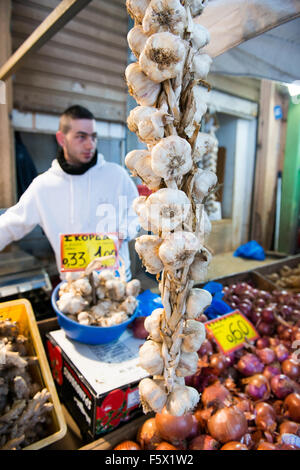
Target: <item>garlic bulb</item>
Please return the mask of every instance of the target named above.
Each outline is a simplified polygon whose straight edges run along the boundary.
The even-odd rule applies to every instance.
[[[91,323],[91,315],[87,312],[83,311],[78,314],[77,319],[78,322],[83,325],[90,325]]]
[[[144,325],[144,327],[148,332],[151,339],[157,342],[161,342],[162,341],[161,337],[160,332],[161,319],[163,314],[163,308],[158,308],[154,310],[153,310],[151,314],[145,318]]]
[[[183,331],[183,338],[181,347],[181,351],[188,353],[193,352],[197,352],[200,348],[206,337],[206,332],[204,324],[196,320],[188,319],[185,324]]]
[[[170,234],[161,244],[159,250],[159,255],[165,267],[172,270],[176,270],[188,265],[192,263],[195,255],[199,248],[199,239],[191,232],[179,231]]]
[[[112,300],[119,301],[123,299],[124,299],[126,291],[125,282],[124,284],[121,280],[115,279],[110,280],[106,281],[105,286],[107,293],[108,297]]]
[[[65,292],[67,293],[63,293],[61,297],[57,300],[57,305],[59,309],[60,310],[64,313],[69,314],[76,314],[81,312],[88,304],[88,302],[80,295],[74,295],[74,293],[70,292]]]
[[[139,349],[139,365],[146,370],[149,374],[154,375],[161,375],[163,370],[163,360],[161,356],[161,346],[156,342],[151,340],[147,340]]]
[[[128,33],[127,35],[127,39],[129,46],[136,58],[139,58],[139,56],[143,49],[148,38],[149,37],[145,34],[141,25],[137,25],[131,29]]]
[[[207,105],[203,100],[201,88],[198,86],[194,86],[191,92],[188,100],[185,104],[184,108],[185,112],[184,116],[182,120],[182,124],[184,131],[188,137],[192,137],[194,133],[196,128],[200,125],[201,120],[203,116],[207,110]]]
[[[138,303],[137,299],[133,296],[128,296],[120,305],[120,310],[125,312],[128,315],[132,315],[134,312],[138,304]]]
[[[149,189],[154,190],[158,189],[161,183],[161,178],[154,173],[151,166],[151,156],[149,152],[145,150],[133,150],[126,155],[125,162],[126,166],[130,169],[132,169],[133,176],[137,176],[142,179],[143,183],[147,185]]]
[[[192,15],[194,17],[200,15],[205,7],[207,6],[208,0],[185,0],[185,5],[189,7]]]
[[[136,239],[135,248],[147,272],[153,274],[157,274],[161,272],[163,268],[163,264],[158,255],[158,250],[160,245],[163,241],[155,235],[142,235]]]
[[[194,352],[181,352],[180,357],[176,371],[176,375],[180,377],[184,377],[188,376],[193,375],[196,373],[199,359],[197,352],[193,351]]]
[[[152,168],[155,174],[167,180],[174,179],[187,173],[192,169],[191,147],[187,140],[175,135],[171,135],[160,140],[160,142],[153,147],[151,154],[151,162]]]
[[[137,134],[138,130],[139,123],[153,113],[157,111],[156,107],[150,106],[138,106],[131,110],[127,119],[127,123],[129,130]]]
[[[81,272],[67,272],[65,276],[65,278],[68,283],[76,280],[80,278],[81,276]]]
[[[127,66],[125,73],[125,77],[127,82],[128,88],[129,93],[134,97],[138,104],[145,106],[154,106],[156,103],[159,94],[161,90],[161,85],[158,83],[156,83],[146,76],[140,67],[139,63],[132,63]]]
[[[102,317],[106,315],[112,308],[112,302],[109,300],[105,301],[102,301],[91,307],[91,314],[95,317],[96,321],[99,317]]]
[[[156,33],[149,37],[142,52],[141,52],[139,60],[140,66],[144,73],[154,82],[158,84],[169,79],[174,78],[182,72],[186,54],[186,48],[184,43],[179,37],[167,32],[160,33]]]
[[[88,295],[92,292],[92,288],[90,283],[87,278],[81,278],[79,279],[78,279],[73,282],[73,286],[76,292],[81,295]]]
[[[193,191],[193,198],[196,203],[201,203],[203,200],[216,185],[217,183],[217,177],[215,173],[209,170],[204,170],[198,169],[195,175]]]
[[[177,416],[181,416],[185,414],[190,413],[196,406],[200,398],[199,394],[196,389],[186,386],[176,386],[173,391],[169,395],[167,400],[166,407],[167,411],[172,415]]]
[[[148,231],[152,231],[151,226],[147,218],[146,203],[147,197],[145,196],[139,196],[133,201],[132,205],[133,209],[136,213],[138,216],[139,223],[144,230]]]
[[[102,285],[100,285],[100,286],[96,288],[96,295],[99,300],[101,300],[105,298],[106,292],[105,287]]]
[[[193,58],[190,70],[194,75],[194,79],[197,80],[205,80],[207,77],[212,61],[211,57],[207,54],[196,54]]]
[[[150,2],[150,0],[126,0],[126,6],[127,10],[131,17],[137,21],[139,23],[141,23],[143,19],[146,10]]]
[[[193,47],[197,50],[203,47],[204,47],[209,43],[210,39],[210,34],[208,30],[203,26],[199,24],[195,23],[193,25],[193,30],[191,36],[191,40]]]
[[[161,233],[169,232],[177,228],[182,223],[185,221],[189,213],[191,206],[189,199],[183,191],[169,188],[163,188],[150,195],[147,199],[145,203],[147,210],[147,217],[153,232],[155,233],[163,232]]]
[[[215,138],[210,134],[209,133],[199,132],[197,137],[193,154],[193,159],[195,163],[201,161],[204,156],[209,153],[213,151],[213,149],[217,142]]]
[[[152,0],[145,12],[142,24],[145,32],[149,35],[160,32],[170,32],[176,35],[184,36],[183,35],[186,23],[186,13],[185,8],[181,5],[180,0]]]
[[[143,142],[149,144],[153,143],[154,145],[159,140],[164,137],[165,130],[164,126],[172,122],[173,118],[168,114],[166,106],[161,106],[160,110],[153,107],[138,106],[131,111],[128,117],[127,122],[129,130],[136,133],[139,139]]]
[[[141,283],[139,279],[133,279],[127,283],[126,286],[126,296],[132,296],[137,297],[140,292],[141,288]]]
[[[193,288],[190,292],[186,304],[186,314],[189,319],[194,319],[200,316],[200,314],[212,303],[212,298],[211,294],[207,290],[198,288]]]
[[[98,318],[98,325],[102,327],[108,327],[117,325],[122,323],[128,319],[128,318],[127,314],[123,311],[118,311],[120,312],[112,312],[111,316],[107,316]]]
[[[195,257],[190,267],[189,274],[191,280],[198,282],[203,282],[206,280],[207,272],[208,267],[211,261],[212,256],[210,252],[203,246],[202,246],[199,251],[200,252],[196,253]]]
[[[143,408],[144,413],[147,413],[153,410],[157,413],[161,412],[166,403],[167,399],[167,395],[165,391],[164,384],[162,380],[155,380],[149,378],[145,378],[140,381],[139,386],[139,391],[141,404]]]
[[[99,281],[101,284],[105,284],[106,282],[106,281],[114,279],[114,275],[112,271],[108,269],[104,269],[102,270],[101,270],[98,276],[99,280]]]

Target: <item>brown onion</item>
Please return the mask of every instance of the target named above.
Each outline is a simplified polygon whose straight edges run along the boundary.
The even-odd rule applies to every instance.
[[[122,442],[115,447],[114,450],[141,450],[140,446],[135,442],[130,440],[128,440]]]
[[[248,447],[244,444],[241,443],[237,441],[232,441],[227,443],[223,446],[222,446],[220,450],[248,450]]]
[[[225,371],[228,365],[226,358],[227,357],[220,353],[215,353],[217,354],[212,354],[210,357],[210,361],[209,366],[211,369],[213,374],[214,374],[218,376],[223,372]]]
[[[299,435],[299,432],[300,428],[299,424],[293,421],[287,420],[289,421],[285,421],[279,425],[279,433],[282,434],[288,433],[291,434]]]
[[[292,358],[288,358],[282,362],[282,373],[286,375],[292,379],[297,380],[300,376],[300,367],[299,363]]]
[[[156,448],[156,450],[179,450],[178,447],[176,447],[173,445],[167,442],[164,441],[160,443]]]
[[[298,423],[300,423],[300,394],[296,393],[290,393],[284,400],[283,407],[285,411],[285,415],[289,417],[292,420]]]
[[[270,442],[265,441],[260,443],[256,450],[278,450],[275,444],[270,443]]]
[[[235,441],[240,439],[243,435],[247,433],[248,429],[247,421],[243,413],[238,409],[234,407],[226,407],[219,410],[208,419],[207,424],[208,430],[212,437],[218,441],[225,443],[231,441]]]
[[[168,413],[165,406],[161,412],[162,413],[157,413],[155,417],[156,426],[161,438],[175,444],[183,440],[188,436],[191,431],[193,424],[193,414],[188,414],[181,416],[174,416]]]
[[[227,388],[223,386],[220,382],[217,382],[205,388],[202,394],[201,398],[202,404],[203,402],[204,407],[209,407],[213,405],[223,404],[232,397],[231,396],[231,395]]]
[[[158,444],[162,441],[162,439],[158,431],[155,418],[149,418],[139,428],[137,436],[137,440],[143,450],[154,450]]]
[[[276,418],[276,414],[272,406],[269,404],[265,402],[261,402],[257,404],[256,403],[255,410],[255,422],[257,426],[257,428],[262,430],[265,431],[275,431],[276,427],[277,427]]]
[[[214,438],[209,435],[202,434],[194,438],[189,444],[189,450],[217,450],[220,446],[220,445]]]

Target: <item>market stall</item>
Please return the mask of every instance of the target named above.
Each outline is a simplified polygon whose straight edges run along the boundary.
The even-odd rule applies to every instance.
[[[273,111],[286,112],[287,96],[269,80],[293,81],[297,78],[299,62],[295,60],[287,75],[285,62],[274,67],[274,59],[262,60],[274,46],[269,45],[268,32],[275,28],[275,42],[286,38],[285,25],[291,24],[290,34],[295,36],[300,12],[298,2],[264,2],[262,15],[261,2],[231,2],[224,7],[224,1],[181,0],[126,1],[126,5],[116,0],[110,6],[104,1],[97,2],[65,0],[59,5],[50,1],[44,9],[36,1],[34,21],[44,19],[47,8],[54,10],[0,68],[0,79],[7,80],[16,70],[17,109],[23,101],[25,88],[33,102],[26,120],[22,108],[13,113],[18,132],[34,127],[48,134],[55,122],[41,115],[43,58],[31,55],[42,46],[58,66],[53,43],[47,48],[47,43],[67,23],[69,30],[58,38],[67,46],[68,35],[78,30],[85,42],[84,23],[92,25],[94,16],[106,11],[111,22],[105,26],[112,31],[118,23],[120,29],[98,39],[106,47],[122,36],[118,57],[108,57],[99,65],[88,65],[88,90],[83,84],[79,65],[74,78],[80,80],[71,92],[65,89],[72,77],[59,79],[60,89],[94,105],[99,132],[114,139],[120,153],[113,161],[124,168],[140,190],[132,205],[141,229],[130,248],[134,278],[129,281],[115,233],[80,232],[60,234],[60,278],[51,278],[35,257],[16,251],[1,253],[0,354],[0,449],[114,450],[112,459],[117,459],[118,450],[176,451],[192,459],[193,450],[300,450],[300,368],[299,364],[300,260],[296,246],[281,243],[285,226],[279,230],[278,208],[274,198],[279,170],[286,167],[285,142],[291,143],[291,136]],[[246,83],[247,92],[211,88],[209,69],[213,69],[212,81],[219,83],[231,72],[261,79],[258,98],[252,81]],[[13,202],[12,183],[4,182],[1,203],[6,208]],[[50,76],[45,112],[51,113],[56,87]],[[11,124],[4,118],[2,135],[11,146]],[[128,51],[124,44],[124,19],[129,15]],[[20,18],[30,17],[30,7],[21,3]],[[15,31],[25,28],[15,10],[14,23]],[[8,176],[12,167],[8,151],[4,164]],[[90,195],[82,194],[81,200],[88,200],[85,211],[91,209]],[[98,84],[95,80],[99,67],[106,69]],[[261,53],[255,74],[253,62],[257,51]],[[29,69],[36,67],[33,83],[28,79]],[[83,14],[77,23],[69,23],[80,10]],[[118,68],[124,59],[124,81]],[[90,97],[102,93],[98,104]],[[11,102],[5,103],[5,113],[11,110]],[[102,98],[106,106],[98,112]],[[117,147],[107,146],[109,155]],[[243,59],[251,54],[250,64]],[[103,54],[99,47],[93,54]],[[70,61],[79,59],[70,54]]]

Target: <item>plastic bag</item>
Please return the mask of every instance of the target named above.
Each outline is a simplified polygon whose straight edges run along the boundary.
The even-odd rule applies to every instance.
[[[252,240],[247,243],[242,245],[235,251],[233,255],[236,257],[240,257],[249,259],[253,259],[261,261],[265,260],[265,253],[263,248],[254,240]]]
[[[143,292],[137,296],[137,300],[139,301],[139,308],[140,312],[139,316],[146,316],[150,315],[153,311],[154,310],[158,308],[163,308],[163,306],[160,295],[152,293],[149,289]]]

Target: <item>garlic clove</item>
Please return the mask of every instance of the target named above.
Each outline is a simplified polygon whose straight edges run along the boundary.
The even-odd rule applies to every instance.
[[[141,25],[137,25],[134,27],[128,32],[127,37],[127,41],[129,45],[129,46],[136,58],[139,58],[139,56],[143,49],[148,38],[148,37],[143,30],[142,26]]]
[[[148,332],[151,339],[157,342],[162,342],[161,336],[160,333],[160,329],[161,321],[164,310],[163,308],[158,308],[154,310],[153,310],[151,314],[145,318],[144,325],[145,328]]]
[[[154,235],[142,235],[136,239],[135,248],[147,272],[152,274],[156,274],[160,273],[163,269],[163,265],[158,255],[159,246],[161,245],[162,241],[160,238]]]
[[[200,396],[196,389],[186,386],[176,386],[173,391],[169,395],[167,400],[166,407],[167,411],[172,415],[177,416],[182,416],[188,413],[191,413],[196,406],[199,401]]]
[[[148,340],[139,348],[139,366],[146,370],[150,375],[161,375],[162,373],[164,364],[161,355],[161,345],[153,340]]]
[[[167,399],[167,395],[165,391],[164,383],[162,380],[158,380],[147,378],[145,378],[140,381],[139,385],[139,389],[140,399],[143,409],[144,413],[147,413],[153,411],[157,413],[161,412],[166,403]]]
[[[126,0],[126,6],[127,10],[131,17],[139,23],[142,23],[143,18],[146,10],[150,2],[150,0]]]
[[[189,199],[183,191],[170,188],[163,188],[150,195],[147,199],[145,203],[147,210],[147,218],[154,232],[158,231],[159,232],[165,233],[175,229],[182,223],[185,221],[189,214],[191,206]]]
[[[157,100],[161,89],[160,83],[156,83],[149,78],[145,74],[140,67],[139,63],[132,63],[127,66],[125,73],[125,77],[127,82],[128,88],[128,92],[132,95],[139,105],[146,106],[155,106]]]
[[[163,242],[160,246],[159,251],[159,255],[165,267],[169,269],[176,270],[188,265],[191,264],[194,258],[195,254],[199,249],[200,242],[195,235],[191,232],[178,231],[170,234]]]
[[[210,305],[212,301],[212,297],[210,293],[204,289],[197,288],[193,288],[190,292],[186,304],[186,312],[187,318],[192,319],[198,318],[202,312]]]
[[[197,352],[200,348],[206,337],[206,330],[204,324],[196,320],[190,319],[186,320],[183,332],[184,337],[183,338],[181,347],[181,351],[188,353],[193,352]]]
[[[144,73],[154,82],[158,84],[169,79],[174,78],[182,72],[183,67],[186,55],[186,47],[184,42],[177,36],[168,32],[163,32],[161,33],[156,33],[150,36],[147,41],[144,48],[139,57],[139,64]]]
[[[150,35],[160,32],[170,32],[176,35],[184,36],[183,35],[186,23],[186,9],[181,5],[180,0],[152,0],[145,12],[142,24],[145,32]]]
[[[178,136],[171,135],[162,139],[153,148],[151,152],[151,162],[152,168],[155,174],[167,180],[179,177],[189,172],[192,168],[191,147],[188,141]]]

